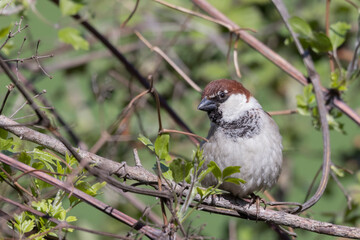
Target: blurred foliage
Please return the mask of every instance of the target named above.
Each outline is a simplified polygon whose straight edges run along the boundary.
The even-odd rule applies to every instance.
[[[314,125],[318,128],[316,107],[311,86],[304,88],[246,44],[238,42],[238,60],[243,79],[236,77],[231,48],[230,59],[227,58],[229,35],[227,29],[216,24],[166,7],[153,1],[140,1],[138,9],[124,28],[120,27],[134,9],[135,1],[82,1],[60,0],[61,9],[49,1],[16,1],[0,1],[0,45],[5,41],[9,29],[17,30],[15,24],[24,15],[23,24],[28,24],[29,28],[11,38],[0,53],[10,59],[31,57],[35,54],[36,42],[40,40],[39,55],[54,54],[53,58],[40,59],[44,69],[52,75],[53,79],[47,78],[34,61],[19,62],[19,70],[39,91],[46,89],[44,96],[75,132],[84,144],[90,148],[101,138],[103,132],[116,121],[122,110],[143,88],[126,70],[96,39],[68,15],[78,13],[90,22],[113,43],[144,76],[153,75],[155,88],[196,134],[206,136],[209,123],[206,115],[196,110],[201,95],[194,90],[161,58],[145,46],[133,32],[136,28],[153,45],[159,47],[191,78],[201,87],[218,78],[230,78],[242,81],[267,111],[299,108],[299,112],[313,117],[298,115],[274,116],[283,137],[285,163],[279,182],[271,192],[279,201],[293,201],[302,202],[317,170],[322,165],[322,143],[320,131],[314,131]],[[334,89],[358,114],[360,110],[359,80],[356,72],[348,73],[358,35],[358,10],[346,1],[331,1],[330,16],[331,29],[329,38],[325,34],[325,1],[306,1],[285,1],[303,45],[309,48],[324,87]],[[343,194],[334,181],[330,180],[328,188],[322,199],[305,215],[322,221],[359,226],[359,202],[360,135],[359,126],[333,109],[329,121],[337,131],[331,132],[331,148],[332,160],[339,169],[347,169],[340,181],[353,198],[353,208],[349,211]],[[241,27],[255,29],[253,35],[287,60],[306,75],[306,70],[288,32],[275,8],[269,1],[259,0],[208,0]],[[127,161],[130,165],[134,165],[132,149],[137,147],[143,165],[150,170],[155,165],[154,150],[149,150],[137,139],[140,133],[156,145],[158,126],[155,102],[149,95],[140,100],[131,115],[125,118],[111,140],[100,148],[96,154],[118,161]],[[228,239],[230,217],[196,211],[185,224],[189,231],[211,237],[223,239]],[[128,228],[86,205],[80,205],[70,212],[81,226],[109,232],[128,232]],[[39,148],[29,155],[23,151],[30,145],[8,135],[0,138],[1,149],[7,149],[11,146],[24,162],[60,169],[57,161]],[[174,133],[169,143],[172,147],[157,153],[165,158],[176,156],[187,162],[175,161],[171,168],[184,165],[193,158],[194,147],[187,137]],[[264,223],[236,219],[236,232],[239,239],[277,239],[277,235]],[[142,218],[142,213],[133,207],[130,202],[105,187],[105,193],[100,198],[135,218]],[[11,115],[25,102],[16,89],[10,96],[4,110],[6,117]],[[34,112],[27,105],[13,116],[26,124],[36,118],[28,116]],[[335,239],[296,229],[299,239]],[[163,109],[161,113],[164,128],[180,129]],[[136,196],[156,212],[161,212],[156,200],[150,197]],[[67,234],[69,239],[82,239],[90,236],[94,239],[108,239],[77,231]],[[338,56],[337,70],[331,72],[327,50]],[[6,95],[6,86],[10,83],[5,74],[0,74],[0,96]],[[190,9],[197,10],[190,1],[168,0],[167,2]],[[18,217],[16,221],[26,231],[32,228],[31,219]],[[2,194],[16,195],[7,185],[1,183]],[[25,36],[27,39],[20,53],[18,52]],[[64,130],[60,129],[65,136],[70,139]],[[60,125],[52,118],[55,124]]]

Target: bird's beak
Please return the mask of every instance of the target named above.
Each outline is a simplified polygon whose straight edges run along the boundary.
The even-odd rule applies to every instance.
[[[214,101],[210,100],[205,97],[205,99],[204,97],[198,106],[198,110],[200,110],[208,112],[212,110],[215,110],[217,107],[216,103]]]

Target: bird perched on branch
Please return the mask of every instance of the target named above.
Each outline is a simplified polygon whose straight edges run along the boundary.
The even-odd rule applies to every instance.
[[[211,122],[211,126],[208,135],[208,141],[202,145],[203,153],[205,160],[205,165],[211,161],[215,161],[222,170],[229,166],[241,166],[240,172],[233,175],[234,177],[241,178],[247,182],[239,185],[229,182],[225,182],[219,187],[238,197],[243,197],[258,191],[264,190],[272,187],[277,181],[281,171],[282,161],[282,149],[281,136],[277,125],[268,113],[264,111],[259,103],[242,84],[234,80],[221,79],[209,83],[205,88],[202,94],[202,99],[198,107],[199,110],[206,111]],[[205,178],[202,183],[205,187],[216,185],[217,181],[212,174],[208,174]]]

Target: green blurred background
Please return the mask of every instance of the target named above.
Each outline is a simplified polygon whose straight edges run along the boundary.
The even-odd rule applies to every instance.
[[[80,13],[124,53],[130,62],[145,76],[153,74],[158,91],[196,134],[206,136],[209,124],[206,114],[196,110],[201,95],[194,90],[163,60],[143,44],[134,34],[134,30],[138,31],[154,45],[164,50],[199,86],[203,87],[212,80],[226,78],[240,80],[253,94],[267,111],[296,109],[296,94],[302,94],[302,86],[244,43],[239,42],[238,57],[242,80],[236,76],[232,58],[228,61],[226,55],[228,50],[229,32],[216,24],[168,8],[153,1],[140,1],[139,8],[124,28],[119,27],[134,9],[135,1],[128,0],[116,1],[88,1]],[[15,58],[25,35],[27,40],[21,53],[22,58],[34,55],[36,41],[41,40],[39,54],[54,53],[54,57],[42,61],[43,67],[54,77],[50,79],[36,67],[35,61],[21,64],[20,72],[33,82],[38,90],[47,89],[45,96],[81,139],[90,148],[98,140],[102,132],[113,122],[124,107],[142,88],[115,58],[107,54],[107,50],[84,29],[69,16],[63,16],[58,7],[50,1],[41,0],[30,4],[18,15],[0,16],[0,29],[19,20],[19,15],[25,16],[23,22],[30,26],[11,40],[12,49],[5,53],[7,58]],[[284,154],[284,169],[278,184],[271,192],[278,200],[302,202],[311,183],[322,162],[322,143],[321,132],[313,128],[310,117],[296,115],[274,116],[283,136]],[[346,173],[339,179],[345,188],[352,193],[353,201],[352,211],[348,211],[344,195],[332,178],[322,199],[303,216],[313,219],[352,226],[359,226],[359,185],[360,135],[359,126],[343,115],[338,121],[344,123],[345,134],[331,131],[331,159],[336,165],[351,170],[353,174]],[[293,44],[286,45],[285,41],[290,36],[272,3],[264,0],[224,0],[220,1],[212,0],[210,2],[240,26],[257,30],[252,34],[299,69],[305,74],[303,63]],[[143,165],[150,169],[156,159],[136,140],[139,132],[154,140],[158,129],[154,102],[149,95],[146,101],[141,102],[128,120],[130,125],[122,134],[120,141],[108,142],[96,154],[118,161],[126,161],[133,166],[132,148],[138,148]],[[277,235],[265,223],[233,218],[196,211],[185,226],[191,226],[192,231],[217,239],[229,239],[229,228],[236,231],[237,239],[277,239]],[[127,232],[129,228],[83,203],[70,212],[79,218],[77,224],[83,227],[116,233]],[[285,1],[291,16],[298,16],[304,19],[316,30],[325,32],[325,1],[309,1]],[[345,1],[331,1],[330,22],[344,21],[352,25],[345,44],[339,49],[353,51],[355,38],[358,30],[356,9]],[[58,30],[69,26],[78,29],[90,43],[89,50],[76,50],[58,40]],[[136,218],[142,214],[118,194],[106,188],[99,198]],[[170,151],[190,159],[194,147],[187,137],[172,134]],[[327,88],[330,83],[330,69],[327,54],[312,54],[322,83]],[[359,79],[355,79],[343,97],[348,105],[360,113]],[[24,101],[19,93],[11,95],[4,114],[10,116]],[[331,237],[295,229],[299,239],[335,239]],[[68,235],[70,239],[111,239],[77,231]],[[139,199],[159,213],[160,209],[155,198],[136,195]],[[179,129],[165,111],[161,111],[164,128]],[[9,81],[5,75],[0,74],[0,94],[4,95]],[[167,1],[191,9],[197,10],[190,1]],[[17,117],[25,116],[32,111],[28,108],[18,113]],[[348,59],[340,55],[344,67],[348,65]],[[80,57],[87,60],[80,64]]]

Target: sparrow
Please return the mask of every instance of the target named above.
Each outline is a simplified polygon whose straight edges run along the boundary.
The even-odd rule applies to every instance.
[[[207,137],[208,141],[202,144],[203,154],[205,161],[203,168],[205,168],[210,161],[215,161],[222,170],[229,166],[241,166],[240,172],[231,176],[241,178],[247,182],[239,185],[225,181],[219,188],[229,192],[236,197],[244,197],[259,191],[271,188],[277,181],[281,172],[282,160],[282,138],[280,134],[278,126],[269,114],[263,110],[260,104],[242,84],[234,80],[222,79],[210,82],[205,88],[202,93],[202,99],[197,109],[207,112],[209,118],[211,123],[209,132]],[[201,184],[206,187],[217,185],[217,181],[213,174],[207,174]]]

